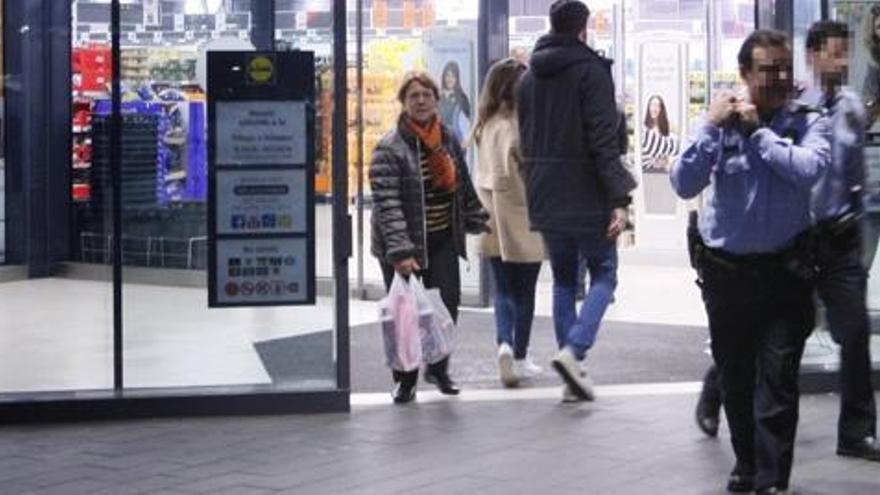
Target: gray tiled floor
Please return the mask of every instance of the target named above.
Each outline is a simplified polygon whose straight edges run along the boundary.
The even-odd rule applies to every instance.
[[[384,406],[358,407],[349,415],[167,420],[9,428],[0,430],[0,486],[3,493],[270,493],[323,494],[327,493],[528,494],[607,493],[612,494],[719,493],[733,458],[727,441],[702,438],[691,422],[694,394],[676,395],[601,398],[593,404],[564,405],[548,400],[483,402],[441,401],[402,407]],[[837,399],[832,396],[809,396],[802,399],[802,416],[793,482],[797,494],[880,494],[880,465],[833,456]]]

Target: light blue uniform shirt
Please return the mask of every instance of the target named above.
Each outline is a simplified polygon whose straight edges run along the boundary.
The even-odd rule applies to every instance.
[[[865,182],[865,170],[864,151],[867,115],[860,98],[850,90],[842,89],[829,101],[828,96],[819,88],[810,88],[800,95],[799,100],[813,106],[827,108],[831,129],[831,162],[825,175],[818,181],[813,190],[813,213],[817,221],[835,218],[861,206],[853,203],[853,190],[864,190]]]
[[[722,128],[706,123],[697,127],[692,142],[673,166],[670,177],[673,188],[681,198],[690,199],[704,191],[704,206],[700,214],[699,229],[705,245],[736,254],[755,254],[776,252],[789,246],[794,237],[812,226],[810,206],[812,188],[828,167],[830,160],[830,131],[828,121],[823,115],[798,102],[793,102],[775,115],[768,126],[760,128],[749,137],[734,129]]]

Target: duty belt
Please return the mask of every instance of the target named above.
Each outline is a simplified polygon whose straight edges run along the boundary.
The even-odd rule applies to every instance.
[[[816,278],[818,271],[814,261],[813,248],[813,241],[814,233],[809,230],[797,236],[788,247],[772,253],[740,254],[729,253],[723,250],[702,245],[698,250],[698,256],[701,268],[707,268],[716,272],[725,273],[730,276],[739,277],[743,276],[758,277],[777,271],[784,271],[804,281],[812,281]]]

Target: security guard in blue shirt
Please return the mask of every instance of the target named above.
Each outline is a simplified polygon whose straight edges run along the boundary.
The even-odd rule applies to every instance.
[[[810,28],[806,41],[807,55],[817,77],[816,85],[799,96],[802,101],[827,108],[832,129],[832,162],[827,174],[818,182],[813,191],[813,213],[817,221],[816,238],[816,259],[819,270],[817,289],[825,310],[829,331],[840,347],[840,411],[838,424],[837,453],[843,456],[854,457],[880,462],[880,445],[876,440],[876,407],[871,375],[870,332],[866,298],[867,274],[862,262],[862,234],[863,192],[866,178],[864,148],[868,116],[859,96],[844,87],[849,71],[849,30],[846,24],[833,21],[819,21]]]
[[[701,244],[696,259],[712,342],[712,352],[717,368],[736,461],[726,488],[734,492],[776,493],[788,489],[798,415],[798,373],[805,342],[814,325],[813,292],[815,273],[812,257],[810,200],[812,187],[827,169],[830,160],[829,123],[820,110],[792,99],[792,54],[786,35],[773,31],[757,30],[746,39],[738,55],[741,76],[748,89],[749,99],[724,91],[711,103],[707,123],[698,129],[693,142],[674,165],[670,177],[677,195],[687,200],[705,193],[699,228]]]

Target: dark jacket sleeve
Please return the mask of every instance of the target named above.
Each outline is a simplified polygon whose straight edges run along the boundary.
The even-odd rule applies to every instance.
[[[618,133],[619,125],[619,116],[615,101],[612,76],[604,66],[589,63],[580,87],[581,103],[584,114],[584,123],[588,149],[600,180],[612,207],[620,207],[628,205],[630,201],[629,193],[636,185],[632,177],[622,165],[619,154],[620,146]]]
[[[373,200],[373,215],[386,249],[383,255],[386,261],[392,263],[412,257],[417,254],[416,246],[409,237],[403,202],[403,187],[405,187],[401,159],[395,155],[389,146],[380,143],[375,149],[373,153],[369,172],[369,176]]]
[[[458,192],[461,196],[462,214],[462,221],[465,232],[471,234],[488,233],[490,230],[487,224],[489,219],[489,215],[480,201],[476,193],[469,174],[464,152],[462,148],[456,139],[452,139],[450,145],[457,166],[458,180]]]

